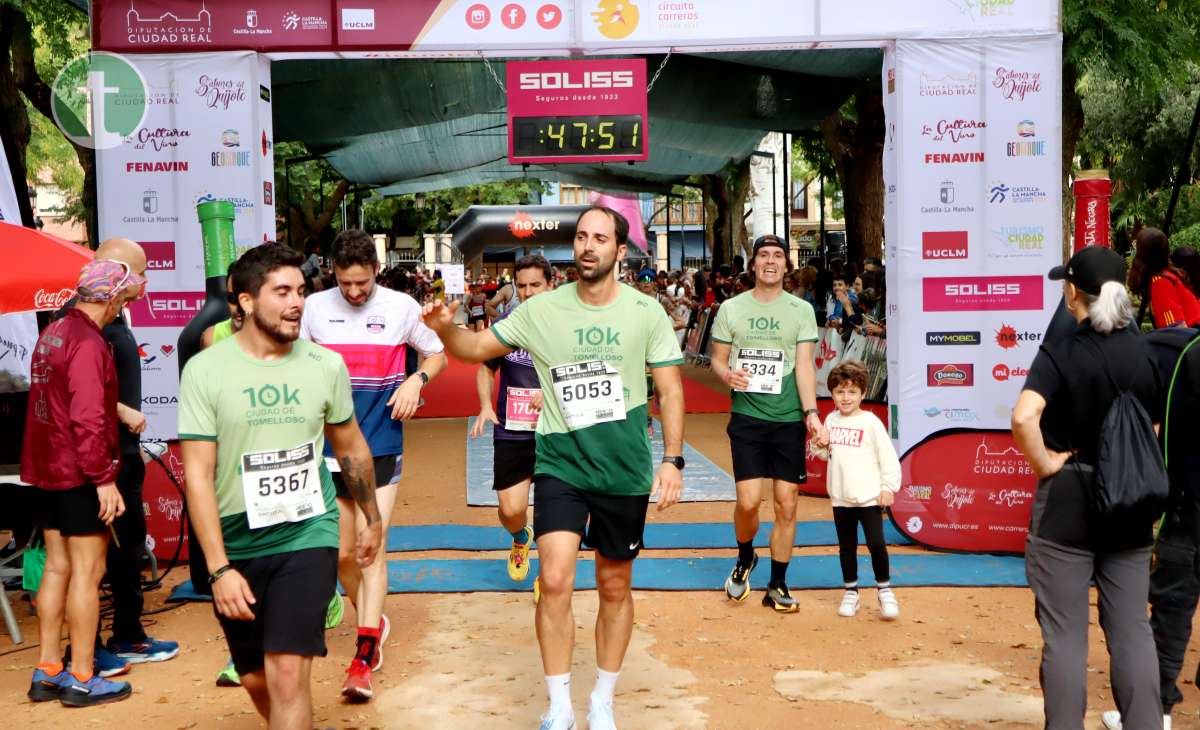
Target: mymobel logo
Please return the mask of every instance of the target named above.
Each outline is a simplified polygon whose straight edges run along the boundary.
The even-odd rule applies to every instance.
[[[562,72],[528,72],[519,74],[519,82],[521,90],[605,88],[633,88],[634,76],[632,71],[596,71],[576,72],[564,71]]]
[[[51,107],[55,123],[71,141],[78,145],[94,149],[111,149],[119,146],[142,126],[146,112],[147,84],[137,68],[121,56],[103,52],[94,52],[75,57],[62,68],[52,86]]]
[[[926,332],[926,344],[930,346],[981,345],[981,332],[977,331],[961,331],[959,332]]]
[[[634,0],[599,0],[596,5],[597,10],[591,13],[594,22],[599,32],[608,39],[617,40],[626,38],[636,30],[640,17],[639,10]]]

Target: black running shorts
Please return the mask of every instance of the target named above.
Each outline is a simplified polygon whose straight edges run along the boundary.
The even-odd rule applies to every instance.
[[[604,494],[576,488],[558,479],[545,475],[537,475],[534,479],[534,530],[536,539],[547,533],[562,531],[573,532],[581,536],[584,544],[610,560],[633,560],[643,547],[643,535],[650,495],[625,496]]]
[[[374,458],[374,469],[377,488],[399,482],[402,470],[402,455],[389,455]],[[333,471],[331,474],[337,497],[349,500],[354,499],[345,484],[344,480],[340,471]]]
[[[91,484],[79,486],[64,490],[37,489],[33,503],[33,513],[36,524],[44,529],[57,530],[64,536],[78,536],[105,532],[109,529],[99,517],[100,506],[96,486]]]
[[[534,472],[536,444],[535,439],[495,439],[493,443],[494,453],[494,470],[493,489],[497,491],[507,489],[525,480],[532,478]]]
[[[231,562],[247,581],[257,602],[250,607],[257,618],[251,621],[231,619],[214,610],[225,634],[231,657],[237,672],[243,674],[263,670],[266,652],[313,657],[326,656],[325,623],[327,608],[336,589],[337,571],[337,550],[332,548],[313,548]]]
[[[737,413],[732,413],[726,430],[730,440],[735,481],[763,478],[775,479],[793,483],[803,483],[807,481],[806,447],[807,429],[802,421],[772,422]]]

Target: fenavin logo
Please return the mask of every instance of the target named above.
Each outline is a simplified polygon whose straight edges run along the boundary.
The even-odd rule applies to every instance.
[[[109,149],[117,147],[143,125],[146,112],[147,84],[136,67],[119,55],[105,52],[93,52],[72,58],[57,75],[51,89],[51,108],[56,124],[69,139],[78,145],[94,149]]]

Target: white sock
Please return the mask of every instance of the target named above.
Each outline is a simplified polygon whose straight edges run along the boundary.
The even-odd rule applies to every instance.
[[[609,672],[598,668],[596,684],[591,696],[594,699],[598,699],[610,705],[612,704],[615,690],[615,685],[619,676],[620,672]]]
[[[561,675],[544,675],[550,702],[550,715],[573,714],[570,693],[570,682],[571,676],[569,672]]]

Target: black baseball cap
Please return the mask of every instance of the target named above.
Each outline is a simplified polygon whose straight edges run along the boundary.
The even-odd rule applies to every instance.
[[[1074,254],[1065,266],[1057,266],[1051,269],[1048,275],[1049,279],[1058,281],[1067,280],[1083,291],[1094,296],[1099,295],[1103,284],[1110,282],[1124,283],[1127,271],[1124,258],[1110,248],[1102,246],[1089,246]]]
[[[788,246],[781,238],[773,234],[767,234],[758,237],[753,243],[752,258],[757,255],[758,251],[762,248],[771,246],[780,248],[786,255],[788,252]]]

